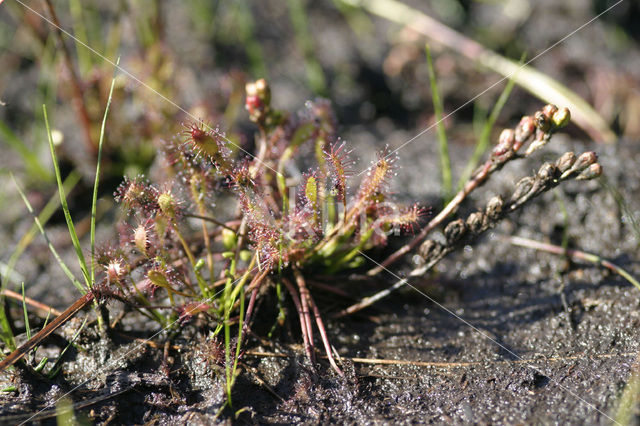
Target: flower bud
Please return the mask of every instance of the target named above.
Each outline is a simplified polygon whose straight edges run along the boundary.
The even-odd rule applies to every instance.
[[[569,151],[564,153],[556,162],[555,164],[558,170],[561,174],[568,170],[572,167],[575,162],[577,158],[573,152]]]
[[[482,231],[484,219],[484,214],[481,212],[474,212],[469,215],[466,221],[466,226],[474,233],[479,233]]]
[[[535,131],[535,124],[534,119],[530,116],[524,116],[521,120],[517,126],[515,130],[515,137],[517,142],[519,142],[518,147],[522,145]],[[515,148],[514,146],[514,150],[518,150]]]
[[[534,185],[535,179],[528,176],[521,179],[516,185],[516,187],[510,199],[512,203],[515,202],[525,196],[530,192]]]
[[[236,246],[237,242],[237,237],[236,232],[233,231],[229,229],[224,228],[222,231],[222,240],[224,247],[228,250],[234,250]]]
[[[536,179],[540,182],[545,184],[550,181],[554,179],[557,173],[557,169],[555,165],[547,162],[542,165],[538,171],[536,175]]]
[[[489,200],[485,209],[485,215],[492,220],[497,220],[501,215],[504,203],[503,199],[498,194]]]
[[[515,132],[510,129],[504,129],[501,133],[498,140],[498,144],[494,148],[492,152],[492,156],[501,156],[512,150],[515,142]]]
[[[260,79],[255,82],[247,83],[245,87],[247,98],[246,96],[245,107],[249,113],[251,120],[255,122],[261,122],[265,120],[269,112],[271,96],[270,89],[265,79]]]
[[[552,104],[548,104],[543,107],[541,111],[545,116],[547,119],[551,120],[554,114],[558,111],[558,107]]]
[[[560,128],[565,126],[569,123],[571,116],[570,111],[567,107],[563,107],[555,112],[552,117],[552,121],[556,128]]]
[[[168,191],[167,191],[160,194],[157,201],[160,209],[163,214],[171,218],[175,218],[178,210],[178,204],[172,194]]]
[[[537,111],[534,116],[534,120],[536,128],[537,128],[544,133],[547,133],[551,128],[551,119],[546,116],[542,111]]]
[[[580,173],[576,178],[576,180],[588,180],[596,178],[601,175],[603,171],[602,166],[598,163],[593,163]]]
[[[270,88],[268,84],[263,77],[255,82],[255,86],[256,94],[266,105],[270,104],[271,96]]]
[[[443,248],[441,244],[435,241],[428,239],[423,242],[419,248],[418,252],[421,257],[427,262],[438,257],[442,251]]]
[[[451,245],[457,242],[463,237],[466,232],[466,224],[462,219],[458,219],[451,222],[445,227],[444,234],[448,245]]]

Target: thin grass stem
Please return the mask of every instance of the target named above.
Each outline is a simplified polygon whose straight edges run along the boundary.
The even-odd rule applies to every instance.
[[[43,105],[43,111],[51,155],[61,203],[71,240],[76,252],[76,256],[80,265],[87,289],[90,290],[92,286],[92,282],[83,252],[79,241],[66,199],[57,157],[49,123],[47,115],[46,105]]]
[[[434,108],[434,117],[436,121],[436,126],[439,144],[440,165],[442,181],[442,193],[445,205],[451,200],[453,190],[452,183],[451,161],[449,152],[448,141],[444,125],[443,118],[444,107],[440,96],[434,67],[429,46],[427,43],[425,47],[428,71],[431,89],[432,100]]]
[[[514,86],[516,73],[511,76],[493,107],[482,128],[482,131],[474,150],[458,181],[457,189],[460,190],[469,179],[479,163],[481,158],[486,152],[490,146],[490,135],[495,123],[508,99]],[[524,61],[524,55],[519,63],[522,64]]]
[[[91,258],[90,281],[93,285],[95,281],[95,238],[96,212],[100,174],[103,149],[104,138],[107,118],[112,99],[114,85],[116,80],[115,75],[112,79],[105,111],[103,116],[99,140],[98,146],[97,159],[95,178],[93,189],[91,212],[90,229],[90,242]],[[114,73],[120,63],[120,58],[117,58]]]

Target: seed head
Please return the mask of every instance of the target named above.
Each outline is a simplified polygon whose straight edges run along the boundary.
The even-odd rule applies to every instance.
[[[590,151],[584,153],[579,156],[574,165],[573,169],[577,171],[581,171],[592,164],[597,163],[597,155],[594,151]]]
[[[485,209],[485,215],[492,220],[497,220],[502,213],[504,202],[502,198],[498,194],[489,200]]]
[[[419,248],[418,253],[424,260],[428,261],[435,258],[440,255],[443,249],[442,244],[432,240],[428,239],[423,242]]]
[[[539,169],[536,175],[536,180],[540,182],[545,184],[552,180],[556,177],[557,173],[557,169],[555,165],[551,163],[547,162],[542,165]]]
[[[524,177],[517,182],[516,187],[512,195],[510,200],[512,203],[516,202],[520,199],[528,194],[534,186],[535,180],[534,178],[528,176]]]
[[[452,245],[456,243],[466,234],[467,228],[464,220],[458,219],[451,222],[445,227],[444,232],[445,237],[448,245]]]
[[[481,212],[472,212],[468,217],[466,221],[466,225],[471,232],[476,233],[480,233],[482,230],[484,222],[484,214]]]

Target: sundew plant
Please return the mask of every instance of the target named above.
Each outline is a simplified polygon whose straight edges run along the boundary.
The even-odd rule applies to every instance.
[[[201,121],[185,123],[182,133],[166,140],[162,152],[162,173],[155,183],[142,176],[125,177],[114,196],[123,211],[116,242],[99,245],[93,256],[97,272],[87,294],[73,312],[92,301],[118,300],[174,334],[196,317],[208,318],[206,338],[214,342],[224,341],[225,356],[218,361],[225,366],[229,395],[246,334],[251,328],[257,299],[271,288],[286,289],[296,309],[306,356],[314,365],[316,330],[332,369],[341,375],[320,310],[306,283],[308,276],[346,275],[351,270],[372,276],[414,251],[419,257],[411,276],[422,275],[447,254],[470,241],[531,200],[567,179],[593,179],[603,172],[593,151],[578,156],[569,151],[553,162],[543,163],[538,172],[517,182],[513,194],[505,199],[497,194],[484,208],[463,219],[451,220],[444,228],[445,243],[427,237],[436,227],[444,223],[466,196],[509,162],[529,156],[548,142],[555,130],[566,125],[571,117],[568,109],[548,105],[531,116],[524,116],[515,129],[504,130],[486,162],[474,173],[456,196],[436,215],[418,203],[404,206],[395,202],[389,186],[396,173],[396,153],[384,148],[360,176],[356,177],[348,144],[336,135],[336,119],[327,100],[308,101],[302,111],[292,114],[272,108],[270,87],[263,78],[246,86],[246,110],[256,126],[255,153],[248,152],[226,137],[221,130]],[[378,263],[365,252],[385,246],[391,236],[412,235],[411,241]],[[378,300],[376,295],[342,311],[350,314]],[[305,171],[299,171],[300,164],[313,164]],[[224,213],[217,213],[220,204],[227,206]]]

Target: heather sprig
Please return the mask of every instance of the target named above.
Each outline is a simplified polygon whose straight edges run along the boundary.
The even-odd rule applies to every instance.
[[[564,182],[572,179],[579,180],[589,180],[599,177],[602,173],[602,167],[597,161],[597,155],[593,152],[585,152],[578,157],[572,152],[566,152],[554,162],[545,162],[534,175],[524,177],[517,182],[513,191],[510,196],[504,198],[498,195],[491,198],[484,209],[472,213],[465,219],[459,219],[449,222],[444,229],[445,244],[433,239],[428,239],[423,242],[418,249],[418,261],[421,265],[413,270],[410,275],[414,276],[421,275],[431,268],[442,258],[462,245],[470,243],[480,235],[535,198]]]
[[[553,105],[547,105],[532,116],[524,116],[514,129],[504,129],[499,137],[498,142],[492,151],[489,157],[472,175],[462,188],[444,208],[428,222],[412,240],[390,255],[383,261],[366,273],[370,276],[375,276],[381,272],[387,267],[401,259],[417,247],[434,229],[445,221],[457,208],[467,196],[508,163],[514,160],[525,158],[541,148],[550,140],[554,132],[567,125],[570,120],[570,111],[566,108],[558,108]],[[529,144],[522,154],[522,147]]]

